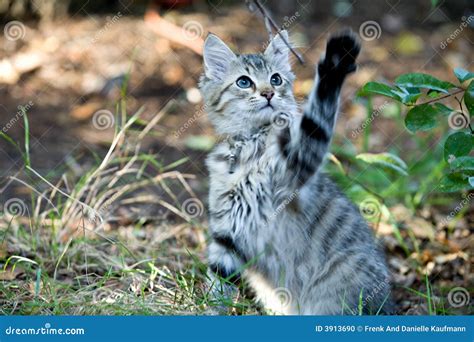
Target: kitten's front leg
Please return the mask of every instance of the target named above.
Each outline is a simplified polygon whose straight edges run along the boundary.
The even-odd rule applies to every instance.
[[[240,272],[242,264],[238,257],[234,253],[231,246],[229,246],[229,241],[222,241],[218,239],[214,239],[210,244],[208,248],[209,269],[208,274],[209,278],[208,287],[209,285],[211,299],[215,302],[215,306],[211,309],[212,313],[221,314],[226,314],[229,310],[229,306],[237,293],[237,286],[240,282]]]
[[[290,172],[291,178],[301,187],[311,176],[317,172],[321,165],[331,139],[332,138],[337,111],[340,91],[346,76],[356,70],[356,59],[360,50],[360,45],[352,32],[343,32],[342,34],[332,37],[328,41],[324,58],[319,62],[317,70],[318,73],[299,127],[297,131],[291,131],[289,127],[281,133],[280,140],[280,149],[287,162],[287,168]]]

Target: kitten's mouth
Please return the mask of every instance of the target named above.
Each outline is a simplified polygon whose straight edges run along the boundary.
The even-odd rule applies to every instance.
[[[269,108],[273,110],[275,108],[269,103],[268,103],[262,107],[261,110],[264,110]]]

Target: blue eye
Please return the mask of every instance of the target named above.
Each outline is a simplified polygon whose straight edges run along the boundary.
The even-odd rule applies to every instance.
[[[282,81],[281,77],[278,73],[274,73],[276,74],[273,74],[270,80],[271,85],[276,86],[278,86],[282,84]]]
[[[249,77],[245,76],[241,76],[241,77],[237,79],[236,83],[238,87],[245,89],[245,88],[249,88],[253,83]]]

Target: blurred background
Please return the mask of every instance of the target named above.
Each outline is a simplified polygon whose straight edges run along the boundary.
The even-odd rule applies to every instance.
[[[0,243],[1,289],[2,314],[56,313],[73,314],[95,313],[116,314],[140,313],[151,314],[199,313],[203,310],[200,275],[205,261],[207,172],[203,161],[216,140],[205,114],[197,85],[202,69],[201,53],[203,40],[208,32],[216,33],[237,52],[263,51],[268,35],[261,15],[243,1],[207,0],[110,0],[80,1],[0,0],[0,128],[4,134],[0,140],[0,200],[2,212]],[[405,129],[403,119],[407,109],[384,98],[358,98],[355,93],[369,81],[389,83],[405,72],[424,72],[454,83],[456,79],[452,71],[456,66],[473,71],[474,41],[474,2],[466,0],[358,1],[333,0],[261,1],[278,25],[289,31],[292,44],[305,57],[304,65],[294,59],[295,94],[302,102],[311,88],[315,66],[330,34],[347,27],[359,34],[363,45],[359,70],[346,81],[332,154],[342,167],[330,162],[326,168],[356,202],[361,203],[361,186],[377,194],[377,219],[371,222],[388,255],[398,314],[443,314],[472,313],[472,256],[474,221],[474,196],[472,192],[440,193],[437,188],[443,151],[440,141],[443,132],[449,129],[447,122],[437,131],[414,135]],[[362,152],[392,152],[408,164],[409,176],[387,175],[355,165],[353,155]],[[243,298],[233,313],[254,313],[260,310]],[[145,178],[154,179],[150,186],[141,183],[126,193],[120,190]],[[100,223],[87,211],[91,207],[101,213]],[[59,293],[64,297],[61,303],[51,302]],[[454,295],[462,297],[462,305],[453,301]],[[75,207],[75,199],[89,205]],[[107,161],[111,144],[115,149]],[[139,297],[148,308],[137,304]],[[137,120],[127,121],[137,113]],[[85,225],[83,215],[90,217]]]

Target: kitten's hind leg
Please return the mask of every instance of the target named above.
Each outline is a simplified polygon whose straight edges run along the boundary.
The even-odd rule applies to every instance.
[[[210,298],[211,313],[216,314],[227,314],[237,293],[237,287],[240,282],[240,273],[241,263],[237,256],[224,244],[220,243],[217,241],[212,241],[209,246],[209,256],[208,283]]]

